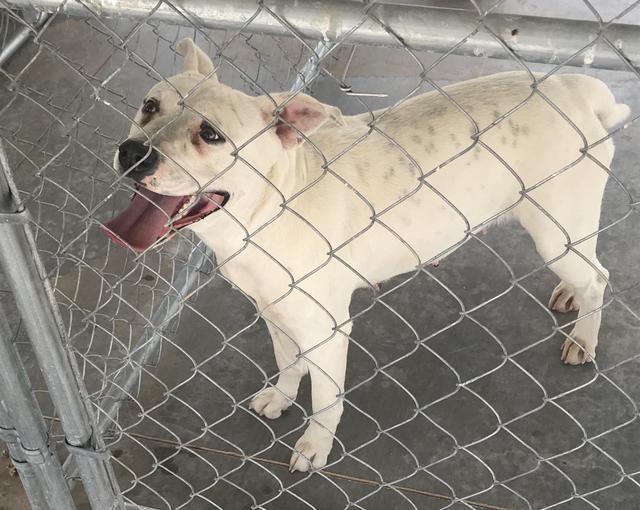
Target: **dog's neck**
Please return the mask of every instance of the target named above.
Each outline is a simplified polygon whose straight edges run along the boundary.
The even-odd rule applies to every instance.
[[[286,202],[303,189],[313,179],[314,169],[309,166],[307,154],[308,148],[306,145],[299,145],[297,148],[283,152],[280,157],[271,167],[266,175],[269,180],[280,192]]]
[[[307,150],[306,146],[300,146],[294,149],[282,152],[274,163],[269,168],[261,168],[256,165],[250,171],[251,183],[247,182],[246,190],[235,201],[235,206],[230,206],[237,218],[249,229],[258,228],[279,213],[288,202],[309,183],[312,172],[308,165]]]
[[[243,181],[246,185],[232,195],[224,211],[219,211],[208,219],[194,224],[192,228],[216,253],[219,259],[228,257],[240,249],[246,242],[247,235],[251,236],[255,231],[275,218],[283,212],[283,206],[307,185],[319,176],[322,170],[311,168],[307,152],[308,148],[303,145],[294,149],[282,152],[274,163],[268,168],[262,168],[253,162],[248,165],[244,164],[236,170],[243,173]]]

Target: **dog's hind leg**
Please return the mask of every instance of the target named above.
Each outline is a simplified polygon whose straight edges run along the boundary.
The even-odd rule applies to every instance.
[[[533,238],[537,250],[549,267],[562,281],[553,291],[549,305],[552,309],[564,312],[578,309],[579,313],[573,329],[562,345],[561,360],[569,364],[581,364],[594,359],[601,319],[601,310],[609,273],[600,263],[596,255],[597,234],[599,227],[600,207],[606,179],[606,172],[587,161],[568,171],[575,171],[577,176],[584,180],[582,185],[576,183],[575,176],[567,175],[562,183],[562,174],[542,185],[538,194],[532,197],[545,212],[527,200],[517,208],[516,215],[520,222]],[[548,212],[556,222],[547,217]],[[546,185],[550,188],[542,190]]]
[[[283,411],[290,407],[296,399],[300,382],[307,370],[306,363],[299,357],[300,349],[294,340],[290,337],[276,325],[267,320],[267,325],[272,339],[276,361],[279,370],[277,383],[262,390],[252,400],[249,407],[259,414],[271,419],[279,418]]]
[[[578,318],[570,335],[563,342],[561,358],[567,364],[582,364],[595,358],[595,352],[598,341],[598,336],[601,320],[601,311],[604,294],[608,278],[608,271],[599,264],[598,260],[594,257],[588,262],[597,268],[591,272],[590,280],[586,284],[583,276],[577,276],[578,266],[587,263],[583,261],[577,262],[568,261],[564,264],[551,264],[550,268],[563,279],[560,285],[570,301],[572,297],[578,307]],[[574,254],[568,254],[565,258],[578,257]],[[566,283],[573,280],[576,284]]]

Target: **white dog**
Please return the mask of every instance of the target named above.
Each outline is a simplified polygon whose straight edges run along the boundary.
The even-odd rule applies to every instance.
[[[291,457],[291,471],[325,466],[343,409],[344,382],[351,321],[348,307],[353,291],[442,258],[497,217],[514,217],[530,234],[540,255],[561,281],[552,293],[549,307],[562,312],[579,310],[579,319],[561,349],[564,363],[579,364],[594,358],[608,273],[595,256],[602,196],[614,150],[606,130],[627,118],[629,107],[617,103],[607,86],[597,79],[580,75],[553,75],[532,86],[532,76],[522,72],[503,73],[472,80],[407,99],[386,110],[343,118],[339,110],[301,94],[278,93],[254,98],[216,81],[211,60],[190,40],[182,40],[177,49],[185,58],[183,72],[152,87],[136,116],[128,139],[121,145],[115,159],[116,167],[136,181],[137,192],[128,208],[104,227],[112,240],[141,252],[188,226],[215,252],[221,273],[254,300],[272,336],[279,373],[276,385],[267,385],[250,403],[252,409],[268,418],[276,418],[294,402],[302,376],[311,373],[313,414]]]

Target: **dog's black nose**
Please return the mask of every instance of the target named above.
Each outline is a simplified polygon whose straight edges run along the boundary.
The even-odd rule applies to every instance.
[[[118,149],[118,160],[120,164],[122,173],[125,173],[131,169],[128,175],[133,178],[148,175],[155,170],[158,159],[158,154],[155,148],[149,146],[138,140],[128,139],[121,144]]]

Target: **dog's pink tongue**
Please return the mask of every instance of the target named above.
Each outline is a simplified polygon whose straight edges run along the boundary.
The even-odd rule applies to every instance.
[[[140,187],[137,190],[128,207],[117,216],[102,226],[102,230],[118,245],[131,248],[137,251],[142,251],[146,249],[159,239],[169,229],[165,226],[171,218],[185,201],[185,196],[168,196],[155,193],[145,188]]]

